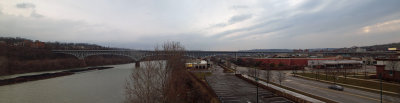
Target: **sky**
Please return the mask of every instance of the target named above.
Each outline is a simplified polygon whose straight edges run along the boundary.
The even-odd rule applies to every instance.
[[[284,49],[331,48],[362,46],[400,42],[400,0],[0,0],[0,37],[18,37],[49,42],[60,41],[58,42],[92,43],[104,46],[137,49],[149,49],[168,41],[177,41],[184,45],[187,50],[236,50],[259,49]]]

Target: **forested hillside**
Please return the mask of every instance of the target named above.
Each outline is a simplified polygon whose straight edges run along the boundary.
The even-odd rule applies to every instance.
[[[67,43],[47,43],[20,38],[0,38],[0,75],[8,75],[22,73],[53,70],[73,68],[79,67],[90,66],[97,66],[102,65],[117,64],[133,62],[130,58],[121,56],[102,55],[96,56],[92,56],[85,58],[85,62],[82,61],[71,55],[61,54],[55,54],[50,51],[56,49],[71,49],[78,50],[99,49],[103,50],[108,49],[117,49],[115,48],[108,48],[96,45],[91,44],[87,44],[79,43],[81,44]]]

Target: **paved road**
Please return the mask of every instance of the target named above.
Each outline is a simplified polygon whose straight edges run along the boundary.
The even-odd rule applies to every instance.
[[[327,87],[332,84],[325,83],[316,81],[293,77],[289,74],[293,71],[284,71],[285,74],[286,72],[286,80],[282,82],[282,85],[296,89],[305,92],[319,96],[323,97],[340,102],[347,103],[375,103],[380,102],[380,95],[376,93],[372,93],[359,90],[350,88],[345,88],[344,91],[339,91],[328,89]],[[400,103],[400,99],[395,97],[388,96],[384,96],[384,102],[387,102]],[[273,76],[272,81],[276,83],[278,83],[278,81],[277,77],[278,71],[272,71]],[[237,70],[241,72],[242,73],[246,73],[248,72],[248,68],[244,67],[237,67]],[[265,79],[264,72],[266,71],[262,70],[258,72],[260,72],[260,77],[264,79]]]
[[[226,103],[256,103],[256,86],[249,83],[237,77],[232,73],[223,73],[223,69],[221,67],[217,66],[215,68],[214,66],[213,74],[210,76],[206,77],[207,81],[215,92],[221,101],[221,102]],[[283,97],[278,96],[272,93],[271,92],[261,88],[258,88],[259,92],[259,103],[294,103],[289,100]]]

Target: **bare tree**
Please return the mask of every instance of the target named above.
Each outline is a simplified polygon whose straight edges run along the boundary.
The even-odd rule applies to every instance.
[[[364,73],[364,78],[367,79],[367,67],[366,69],[367,64],[365,63],[363,63]]]
[[[157,75],[156,71],[158,71],[158,69],[154,64],[154,62],[148,61],[147,62],[143,62],[144,65],[142,67],[133,69],[130,80],[127,81],[126,91],[127,101],[125,102],[129,102],[131,103],[135,102],[146,103],[154,103],[160,101],[162,92],[158,91],[158,90],[162,89],[156,84],[159,84],[159,81],[157,79]]]
[[[338,75],[340,70],[338,69],[334,69],[336,70],[331,70],[331,71],[333,74],[333,76],[334,83],[335,85],[338,78]]]
[[[183,59],[184,53],[184,47],[178,42],[165,42],[161,47],[157,46],[155,48],[155,56],[148,59],[157,61],[150,61],[144,62],[142,67],[138,68],[134,68],[130,78],[127,82],[126,87],[126,102],[135,103],[139,102],[140,103],[156,103],[177,102],[181,101],[180,97],[184,96],[185,90],[186,78],[184,77],[188,75],[184,67],[185,60]]]
[[[267,68],[265,72],[264,73],[264,77],[266,78],[267,82],[267,84],[270,83],[270,80],[272,76],[270,68]]]
[[[255,77],[255,69],[251,68],[249,68],[247,69],[247,73],[250,77],[251,76]]]
[[[277,76],[278,76],[278,80],[281,86],[281,82],[285,80],[286,78],[285,72],[284,74],[281,69],[280,71],[279,69]]]

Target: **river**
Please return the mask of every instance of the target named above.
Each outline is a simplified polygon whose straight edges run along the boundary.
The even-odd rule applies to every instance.
[[[53,78],[35,81],[33,81],[10,85],[0,86],[0,103],[119,103],[124,102],[125,96],[125,83],[134,67],[134,63],[129,64],[111,65],[108,65],[114,67],[114,68],[102,70],[96,70],[77,73],[72,75]]]

